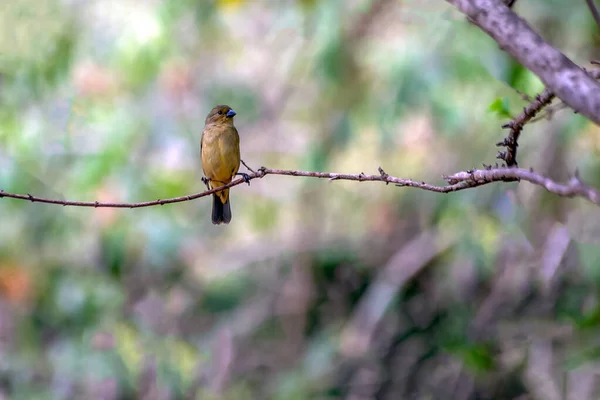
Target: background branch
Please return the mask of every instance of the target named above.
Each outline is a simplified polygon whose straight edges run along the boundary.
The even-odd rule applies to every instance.
[[[594,19],[595,20],[597,25],[600,26],[600,15],[595,5],[593,0],[586,0],[586,2]]]
[[[522,19],[503,3],[499,0],[447,0],[467,16],[475,24],[495,40],[501,48],[505,50],[524,66],[538,76],[550,90],[574,110],[600,125],[600,84],[590,77],[583,69],[579,67],[563,54],[546,42]]]
[[[449,184],[439,186],[413,180],[390,176],[380,167],[378,175],[329,173],[294,170],[282,170],[262,167],[255,172],[248,174],[250,180],[263,177],[267,175],[277,175],[328,179],[332,181],[337,180],[360,181],[374,181],[394,184],[400,187],[411,187],[439,193],[448,193],[485,185],[494,182],[512,182],[516,180],[523,180],[542,187],[551,192],[560,196],[571,197],[582,197],[596,204],[600,204],[600,191],[586,185],[575,175],[569,182],[562,184],[554,181],[549,178],[529,170],[516,168],[500,168],[464,171],[443,177]],[[245,178],[238,178],[226,185],[199,193],[168,199],[136,203],[90,202],[60,200],[37,197],[30,194],[25,195],[10,193],[0,190],[0,198],[5,197],[35,202],[68,206],[102,208],[139,208],[183,202],[192,200],[207,196],[224,189],[233,187],[245,182]]]

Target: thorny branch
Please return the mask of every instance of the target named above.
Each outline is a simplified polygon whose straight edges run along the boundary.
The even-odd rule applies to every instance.
[[[510,129],[510,135],[496,145],[506,147],[506,151],[499,152],[497,158],[504,160],[507,167],[518,166],[517,155],[518,140],[524,125],[533,120],[540,111],[551,103],[554,98],[558,97],[576,112],[586,116],[592,121],[600,124],[600,100],[597,79],[600,79],[600,71],[589,72],[575,64],[563,54],[542,39],[527,23],[511,10],[515,2],[510,0],[446,0],[466,15],[468,20],[494,39],[498,45],[541,79],[547,88],[527,106],[520,115],[502,127]],[[592,0],[585,0],[596,22],[600,25],[600,16]]]
[[[522,19],[502,2],[498,0],[446,0],[457,8],[468,17],[470,21],[496,41],[501,48],[512,56],[521,64],[540,78],[547,88],[574,110],[600,125],[600,84],[558,50],[549,44]]]
[[[495,182],[511,182],[521,180],[540,186],[551,192],[561,196],[585,198],[591,202],[600,205],[600,191],[583,184],[576,175],[566,183],[559,183],[552,180],[531,170],[516,168],[495,168],[487,167],[481,170],[470,170],[443,177],[448,184],[438,186],[419,181],[390,176],[380,166],[378,175],[354,174],[348,174],[274,169],[262,167],[246,176],[249,180],[265,177],[267,175],[277,175],[328,179],[332,181],[337,180],[343,180],[364,182],[369,181],[382,182],[400,187],[411,187],[439,193],[448,193],[486,185]],[[189,201],[208,196],[223,189],[232,187],[246,182],[246,177],[240,177],[225,185],[199,193],[168,199],[159,199],[154,201],[131,203],[69,201],[43,198],[27,194],[15,194],[0,190],[0,198],[5,197],[34,202],[67,206],[102,208],[138,208],[169,204]]]
[[[504,160],[507,166],[518,166],[516,157],[517,155],[518,140],[522,130],[525,125],[533,120],[536,116],[541,111],[552,102],[555,97],[555,93],[547,87],[542,93],[538,94],[530,104],[524,108],[522,113],[508,123],[501,127],[505,129],[510,129],[509,135],[502,141],[495,145],[504,147],[508,150],[499,152],[497,158]],[[589,76],[595,79],[600,79],[600,70],[595,70],[591,71],[587,71]]]

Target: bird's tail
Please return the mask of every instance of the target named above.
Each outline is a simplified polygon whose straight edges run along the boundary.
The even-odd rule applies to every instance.
[[[212,221],[213,224],[217,225],[222,223],[226,224],[230,223],[232,217],[230,203],[228,193],[229,190],[213,194]]]

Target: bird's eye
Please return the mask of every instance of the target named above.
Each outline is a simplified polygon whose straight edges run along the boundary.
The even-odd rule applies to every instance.
[[[218,112],[219,115],[222,115],[223,113],[222,109],[221,111],[220,109]]]

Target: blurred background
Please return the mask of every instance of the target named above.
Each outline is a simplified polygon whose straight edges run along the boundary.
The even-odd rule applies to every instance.
[[[5,198],[0,200],[0,399],[599,399],[600,313],[600,210],[583,200],[559,198],[527,183],[496,184],[447,195],[378,184],[270,176],[232,189],[233,222],[226,227],[210,224],[210,198],[144,209],[92,209],[36,204]],[[254,167],[376,174],[379,165],[390,175],[443,185],[442,175],[494,163],[498,143],[507,132],[499,128],[544,86],[448,4],[440,1],[330,0],[243,1],[235,0],[13,0],[0,6],[0,190],[67,200],[138,202],[202,192],[199,142],[206,114],[217,103],[235,108],[243,161]],[[563,181],[578,169],[583,180],[600,188],[600,129],[556,103],[537,123],[526,126],[520,142],[519,164]],[[519,1],[515,8],[542,36],[582,66],[598,56],[599,32],[584,1]]]

